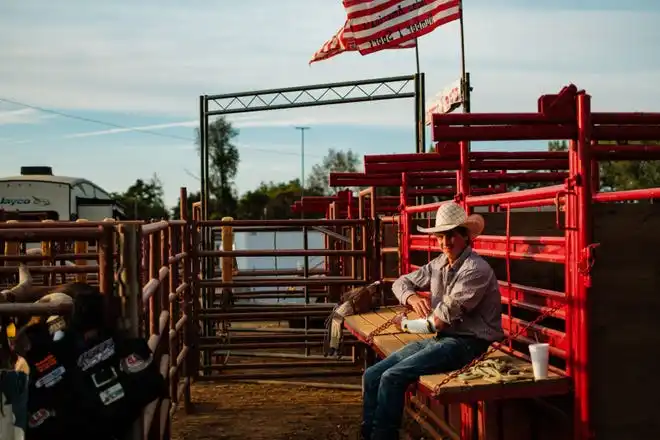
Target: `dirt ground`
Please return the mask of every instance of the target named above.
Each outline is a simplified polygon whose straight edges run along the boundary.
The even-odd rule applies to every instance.
[[[192,398],[195,403],[195,413],[187,416],[181,409],[174,417],[172,428],[172,440],[290,440],[322,440],[357,439],[361,417],[361,396],[360,391],[327,389],[297,386],[242,383],[209,383],[203,382],[194,384],[192,391]]]
[[[361,421],[362,402],[360,389],[361,378],[358,374],[354,376],[338,377],[316,377],[290,379],[296,381],[342,384],[359,388],[354,390],[332,389],[286,384],[259,384],[234,381],[216,382],[197,382],[192,387],[192,399],[195,409],[194,414],[186,415],[181,407],[175,416],[172,425],[172,440],[339,440],[344,439],[357,440]],[[217,359],[213,362],[228,362],[232,364],[246,364],[268,362],[296,362],[296,360],[231,356],[227,359]],[[231,328],[268,327],[287,327],[286,323],[258,323],[233,323]],[[301,354],[302,350],[275,349],[274,352],[295,352]],[[319,349],[313,349],[311,354],[320,355]],[[410,421],[404,419],[404,426],[411,427]],[[418,435],[407,438],[419,439]]]

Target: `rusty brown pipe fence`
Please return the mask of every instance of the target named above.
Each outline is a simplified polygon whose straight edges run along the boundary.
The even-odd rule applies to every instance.
[[[77,280],[97,285],[103,294],[118,295],[122,302],[121,326],[129,335],[147,339],[162,374],[169,382],[167,399],[149,404],[135,438],[168,438],[171,416],[181,404],[187,410],[191,409],[190,385],[196,379],[261,379],[359,374],[354,338],[346,333],[344,360],[325,359],[319,350],[324,340],[323,323],[337,303],[343,289],[371,282],[366,262],[373,259],[373,226],[368,219],[282,220],[253,221],[228,219],[212,221],[199,221],[193,204],[193,218],[188,217],[186,190],[181,189],[181,220],[150,222],[127,221],[17,222],[0,222],[0,278],[5,285],[17,282],[18,263],[27,264],[36,284],[48,286]],[[217,250],[213,240],[219,233],[254,231],[303,231],[303,249]],[[301,269],[235,270],[235,257],[290,256],[300,257],[305,263]],[[37,304],[0,304],[0,313],[41,315],[64,311]],[[310,249],[307,234],[314,230],[323,233],[331,246],[324,249]],[[296,304],[244,303],[249,300],[279,299],[284,297],[304,300]],[[308,259],[313,256],[325,257],[321,267],[310,267]],[[289,321],[289,326],[264,326],[258,324]],[[28,244],[39,248],[38,252],[26,256]],[[242,287],[265,289],[252,292],[239,292]]]
[[[18,269],[17,262],[34,262],[73,261],[76,265],[57,266],[53,265],[29,266],[30,274],[55,274],[73,276],[81,274],[96,274],[96,283],[103,295],[118,295],[122,305],[119,326],[128,336],[145,338],[154,353],[154,361],[169,384],[167,396],[148,405],[132,435],[131,439],[170,439],[170,419],[182,401],[187,413],[192,409],[190,387],[198,368],[194,311],[193,287],[192,236],[186,210],[186,191],[182,188],[182,220],[144,224],[140,222],[32,222],[0,223],[0,240],[13,251],[8,255],[2,255],[3,264],[0,273],[5,276],[15,276]],[[0,314],[15,316],[41,316],[70,313],[70,307],[28,303],[0,303]],[[14,251],[36,242],[42,242],[42,255],[18,255]],[[96,254],[70,252],[75,243],[95,243],[97,250]],[[42,283],[52,285],[58,281],[53,277],[44,277]],[[94,265],[78,264],[81,260],[98,262]],[[55,247],[43,243],[59,243]]]
[[[346,335],[345,344],[350,350],[350,361],[340,361],[319,357],[325,334],[320,328],[311,328],[313,324],[322,325],[339,299],[332,289],[362,285],[369,282],[355,272],[343,273],[330,263],[331,259],[361,260],[370,252],[370,248],[359,248],[347,236],[342,245],[331,249],[314,249],[309,247],[308,233],[313,230],[329,235],[344,237],[344,229],[364,229],[365,220],[296,219],[292,220],[237,220],[226,218],[221,220],[195,221],[193,230],[198,244],[196,256],[203,275],[197,284],[203,305],[198,314],[202,329],[199,348],[203,355],[203,363],[200,368],[205,377],[226,379],[259,379],[303,376],[358,375],[352,347],[357,343],[350,335]],[[303,249],[233,249],[233,234],[243,232],[278,232],[281,231],[301,231],[303,243]],[[238,257],[300,257],[304,262],[301,269],[248,270],[236,267]],[[246,363],[245,357],[274,357],[288,358],[289,362]],[[303,299],[304,303],[283,304],[243,303],[249,300],[287,300],[293,298]],[[324,268],[310,268],[309,257],[325,257]],[[256,288],[267,290],[242,292],[242,288]],[[302,322],[303,328],[291,328],[295,322]],[[332,370],[314,371],[314,369],[332,366]],[[276,323],[272,328],[265,326],[265,322]],[[299,359],[296,349],[305,351]],[[211,242],[204,243],[203,239],[211,237]],[[270,368],[283,371],[262,371]],[[222,249],[215,249],[219,241]],[[230,364],[230,358],[239,359]],[[232,373],[238,370],[246,370],[241,373]],[[280,325],[287,320],[289,325]],[[294,358],[302,362],[291,362]]]

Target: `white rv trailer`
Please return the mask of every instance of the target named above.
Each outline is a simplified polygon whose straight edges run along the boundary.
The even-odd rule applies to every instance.
[[[50,219],[50,220],[71,221],[79,218],[94,221],[101,221],[105,218],[113,218],[120,219],[125,217],[123,210],[111,197],[109,193],[87,179],[53,175],[52,167],[21,167],[21,175],[0,178],[0,219],[30,221]]]

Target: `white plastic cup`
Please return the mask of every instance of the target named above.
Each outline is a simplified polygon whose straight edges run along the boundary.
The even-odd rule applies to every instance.
[[[545,379],[548,377],[549,345],[548,343],[536,343],[529,345],[533,373],[535,380]]]

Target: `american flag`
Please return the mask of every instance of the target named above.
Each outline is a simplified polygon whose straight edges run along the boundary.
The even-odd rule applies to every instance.
[[[360,53],[364,55],[385,49],[396,47],[429,33],[440,26],[459,19],[461,15],[461,0],[342,0],[347,14],[347,27],[350,28],[352,40]]]
[[[327,40],[313,56],[309,63],[309,64],[327,59],[348,51],[356,51],[357,49],[354,38],[349,26],[349,19],[344,24],[331,39]],[[390,49],[401,49],[414,48],[416,45],[416,40],[412,39],[391,47],[387,47]]]

